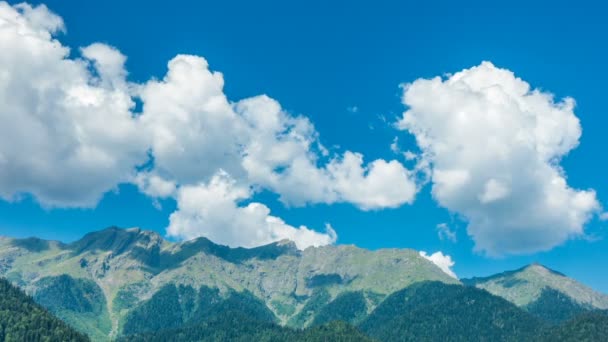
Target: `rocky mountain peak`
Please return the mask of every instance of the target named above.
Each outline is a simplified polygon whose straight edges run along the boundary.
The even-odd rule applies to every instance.
[[[113,226],[102,230],[86,234],[84,237],[68,245],[68,247],[79,254],[88,251],[109,251],[116,255],[121,254],[137,246],[141,248],[148,249],[161,245],[164,241],[160,235],[151,231],[147,231],[136,228],[123,229],[118,227]]]
[[[599,309],[604,309],[608,308],[608,296],[595,291],[592,289],[563,274],[538,263],[533,263],[518,269],[501,273],[488,277],[468,279],[463,282],[484,289],[495,295],[501,296],[519,306],[525,307],[536,302],[547,292],[558,293],[568,298],[575,303],[588,307],[593,307]]]

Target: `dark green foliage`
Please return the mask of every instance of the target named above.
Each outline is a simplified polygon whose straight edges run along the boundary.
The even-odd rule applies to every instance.
[[[231,292],[226,299],[220,301],[211,306],[207,310],[203,310],[194,318],[199,320],[207,318],[206,317],[229,313],[242,313],[255,320],[258,321],[275,323],[277,320],[274,314],[263,302],[248,291],[242,292]]]
[[[343,278],[338,274],[319,274],[321,275],[316,275],[306,280],[306,286],[310,288],[317,287],[342,284]]]
[[[570,297],[556,290],[548,288],[545,288],[538,299],[526,306],[525,309],[532,314],[548,322],[557,324],[573,318],[574,317],[591,309],[573,301]]]
[[[293,339],[286,339],[283,341],[321,342],[335,341],[338,342],[373,342],[374,340],[364,334],[357,328],[344,322],[338,321],[334,321],[327,324],[306,329],[303,332],[300,336]]]
[[[271,306],[272,306],[279,316],[290,316],[294,314],[296,309],[295,305],[289,302],[284,302],[281,300],[276,300],[276,299],[271,302]]]
[[[106,300],[102,290],[95,282],[87,279],[73,278],[67,275],[43,278],[37,283],[38,289],[34,294],[34,299],[58,317],[68,323],[76,329],[82,332],[86,332],[94,339],[100,338],[109,334],[111,327],[111,323],[107,309]]]
[[[468,341],[472,339],[478,341],[521,341],[528,340],[536,335],[542,323],[534,317],[505,300],[475,288],[434,282],[423,282],[411,286],[389,296],[359,327],[371,336],[383,341]]]
[[[76,331],[35,303],[33,299],[14,286],[4,279],[0,279],[0,341],[59,341],[89,341],[86,336]]]
[[[105,309],[105,297],[101,289],[97,284],[90,280],[82,279],[75,279],[67,275],[62,275],[55,277],[47,277],[40,280],[37,284],[39,288],[34,295],[35,300],[40,304],[52,311],[64,310],[68,310],[81,313],[88,312],[99,314]]]
[[[320,309],[329,303],[331,299],[331,297],[327,290],[321,288],[314,291],[312,295],[298,314],[290,319],[287,325],[291,327],[298,327],[296,328],[304,327],[310,322]]]
[[[304,330],[295,330],[278,326],[274,315],[260,300],[248,292],[231,292],[225,298],[221,297],[217,289],[203,287],[197,292],[190,287],[168,285],[155,294],[152,298],[135,309],[129,316],[124,326],[123,335],[124,341],[303,341],[371,341],[354,327],[344,323],[333,322],[330,324]],[[325,292],[315,297],[320,303],[327,303],[330,295]]]
[[[542,341],[551,342],[555,341],[572,342],[602,342],[608,340],[608,311],[595,311],[584,313],[554,329],[551,332],[543,334]]]
[[[231,292],[224,298],[220,295],[219,290],[206,287],[202,287],[197,291],[190,287],[170,284],[163,287],[148,300],[131,311],[126,318],[123,327],[123,334],[128,335],[177,328],[183,325],[197,323],[219,315],[227,315],[231,313],[240,313],[258,321],[267,322],[275,322],[276,318],[262,301],[249,292]]]
[[[166,330],[155,333],[141,334],[124,337],[124,341],[145,342],[183,341],[218,342],[224,341],[245,342],[255,341],[264,342],[284,341],[297,342],[324,342],[328,341],[343,342],[371,342],[371,340],[355,328],[345,323],[333,322],[327,325],[301,330],[297,330],[281,327],[273,323],[255,320],[245,314],[232,312],[213,316],[203,322],[183,327],[178,329]]]
[[[327,305],[321,308],[315,317],[312,324],[315,325],[319,325],[334,321],[343,321],[353,324],[357,324],[366,317],[367,311],[366,298],[362,292],[347,292],[340,295]]]
[[[139,302],[139,298],[136,295],[136,293],[141,291],[146,287],[145,283],[134,283],[123,287],[118,291],[112,303],[114,311],[119,311],[125,309],[131,309]]]
[[[155,331],[163,329],[169,329],[177,327],[183,323],[182,314],[182,310],[180,305],[178,292],[176,286],[171,284],[164,287],[154,294],[152,298],[130,312],[125,322],[123,329],[124,334],[132,334],[142,332]]]

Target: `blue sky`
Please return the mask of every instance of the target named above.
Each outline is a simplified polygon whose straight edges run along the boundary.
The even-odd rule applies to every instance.
[[[320,164],[349,150],[363,154],[365,163],[378,159],[398,161],[410,170],[415,164],[390,150],[394,137],[398,137],[400,150],[420,151],[412,133],[394,127],[405,111],[400,84],[455,73],[490,60],[496,67],[510,70],[535,88],[554,94],[556,102],[567,96],[576,100],[574,112],[582,127],[582,137],[560,161],[569,188],[580,190],[595,189],[598,203],[605,204],[608,166],[605,152],[607,119],[603,103],[608,52],[605,44],[607,8],[593,3],[577,2],[575,7],[565,2],[513,2],[494,4],[486,1],[425,3],[419,2],[307,2],[299,4],[277,1],[247,2],[227,1],[217,2],[175,1],[170,3],[149,0],[144,5],[121,1],[86,2],[49,0],[42,2],[65,21],[66,32],[55,35],[63,45],[72,48],[69,59],[79,57],[78,48],[99,42],[112,46],[127,56],[128,81],[141,84],[151,79],[162,79],[167,72],[167,63],[179,53],[205,57],[211,70],[222,72],[225,83],[223,91],[231,103],[263,93],[276,100],[289,115],[303,115],[313,123],[321,143],[330,150],[330,157],[320,154]],[[456,263],[452,269],[461,277],[490,274],[537,261],[576,278],[604,292],[608,292],[606,224],[599,219],[600,210],[582,225],[586,233],[540,252],[510,253],[495,258],[474,250],[475,240],[467,232],[466,207],[455,205],[447,211],[431,193],[432,183],[422,184],[412,204],[402,203],[393,208],[362,209],[357,200],[339,200],[329,204],[319,201],[305,205],[287,205],[279,200],[280,192],[268,185],[245,199],[265,204],[273,215],[296,227],[303,225],[321,231],[327,222],[336,230],[339,244],[355,244],[364,248],[405,247],[450,255]],[[138,226],[165,234],[170,215],[176,211],[176,201],[170,198],[155,200],[141,193],[134,184],[121,184],[91,208],[43,207],[35,195],[22,195],[19,201],[0,200],[0,234],[14,236],[38,236],[68,241],[110,225]],[[437,224],[445,223],[457,234],[456,242],[438,237]],[[553,234],[550,228],[541,234]]]

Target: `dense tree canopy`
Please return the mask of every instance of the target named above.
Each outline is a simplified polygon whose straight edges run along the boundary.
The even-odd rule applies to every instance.
[[[0,341],[43,341],[47,342],[80,341],[89,341],[86,336],[76,331],[34,302],[32,298],[26,295],[19,289],[4,279],[0,279]]]

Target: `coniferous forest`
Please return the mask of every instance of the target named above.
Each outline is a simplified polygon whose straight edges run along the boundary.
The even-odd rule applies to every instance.
[[[45,341],[49,342],[74,341],[89,341],[87,336],[74,330],[65,323],[52,315],[47,310],[36,304],[32,298],[26,295],[18,288],[13,285],[5,279],[0,279],[0,341]]]

